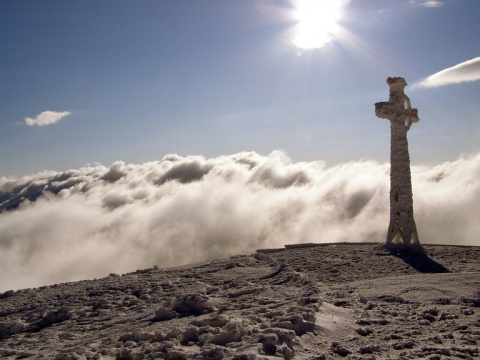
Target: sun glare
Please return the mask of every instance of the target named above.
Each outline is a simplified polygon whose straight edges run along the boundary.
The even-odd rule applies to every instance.
[[[292,42],[298,47],[303,49],[320,48],[333,39],[333,34],[338,26],[336,22],[340,19],[342,0],[297,0],[297,6],[296,17],[298,21],[295,33],[295,37]]]

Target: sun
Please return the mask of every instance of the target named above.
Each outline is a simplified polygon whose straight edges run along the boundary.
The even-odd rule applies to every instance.
[[[343,0],[297,0],[296,13],[296,17],[298,21],[295,31],[295,36],[292,42],[298,47],[303,49],[320,48],[333,39],[333,34],[338,26],[337,21],[340,19]]]

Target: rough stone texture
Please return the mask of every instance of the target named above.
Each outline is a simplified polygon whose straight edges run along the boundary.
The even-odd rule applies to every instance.
[[[388,77],[387,82],[390,88],[389,102],[379,102],[375,104],[375,112],[377,117],[390,120],[391,126],[391,171],[390,178],[391,182],[390,195],[390,219],[387,236],[386,244],[395,246],[397,245],[410,247],[419,246],[419,240],[413,212],[413,200],[410,167],[410,160],[408,148],[407,133],[412,124],[419,121],[417,109],[411,108],[410,100],[404,93],[404,89],[407,84],[404,78],[398,77]]]

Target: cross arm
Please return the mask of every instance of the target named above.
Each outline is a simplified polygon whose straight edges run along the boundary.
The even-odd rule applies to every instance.
[[[384,119],[389,119],[394,116],[395,110],[391,103],[387,102],[379,102],[375,103],[375,113],[377,117]]]

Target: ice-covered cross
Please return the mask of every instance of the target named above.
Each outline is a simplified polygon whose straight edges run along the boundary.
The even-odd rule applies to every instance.
[[[407,85],[405,79],[400,77],[388,77],[387,82],[390,88],[389,102],[379,102],[375,103],[375,113],[377,117],[390,120],[391,126],[391,152],[390,157],[391,161],[390,180],[390,221],[387,235],[386,244],[392,246],[419,246],[418,234],[414,218],[413,209],[413,199],[410,166],[410,160],[408,148],[407,133],[412,124],[419,121],[417,109],[411,108],[410,100],[404,93],[404,89]]]

